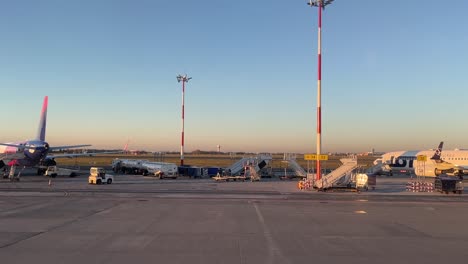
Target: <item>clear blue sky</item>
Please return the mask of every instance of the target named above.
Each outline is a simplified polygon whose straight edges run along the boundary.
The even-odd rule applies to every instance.
[[[36,132],[43,96],[49,95],[47,140],[52,144],[76,144],[89,143],[98,148],[122,147],[130,137],[130,148],[163,151],[180,149],[181,114],[181,85],[176,80],[176,74],[186,73],[193,78],[186,88],[186,150],[215,150],[219,143],[222,151],[291,152],[316,152],[317,9],[306,6],[306,0],[285,1],[273,0],[237,1],[193,0],[82,0],[78,1],[44,0],[2,1],[0,9],[0,81],[2,124],[0,128],[0,143],[34,138]],[[447,148],[468,147],[466,116],[468,112],[468,1],[413,1],[337,0],[323,13],[323,70],[322,83],[323,151],[363,152],[374,148],[378,151],[434,148],[443,139]]]

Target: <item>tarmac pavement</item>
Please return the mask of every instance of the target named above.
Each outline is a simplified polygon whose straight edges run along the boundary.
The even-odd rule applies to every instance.
[[[260,182],[215,182],[209,179],[197,179],[157,180],[150,177],[117,175],[112,185],[88,185],[85,176],[74,178],[55,178],[49,187],[48,178],[37,176],[25,176],[18,183],[0,180],[0,259],[2,263],[222,263],[398,263],[420,263],[467,262],[468,229],[464,227],[468,218],[468,196],[433,193],[416,193],[404,191],[408,177],[378,177],[376,190],[358,193],[328,193],[298,190],[296,181],[264,180]]]

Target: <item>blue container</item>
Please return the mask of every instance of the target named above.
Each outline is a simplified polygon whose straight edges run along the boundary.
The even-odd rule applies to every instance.
[[[221,169],[217,167],[209,167],[208,166],[207,171],[208,176],[216,176],[218,172]]]

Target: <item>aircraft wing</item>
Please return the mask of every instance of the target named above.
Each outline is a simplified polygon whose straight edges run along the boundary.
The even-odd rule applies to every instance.
[[[4,143],[0,143],[0,145],[11,147],[19,148],[19,149],[23,148],[24,150],[24,148],[29,149],[34,149],[34,147],[27,146],[19,144],[12,144]]]
[[[122,151],[115,151],[111,152],[101,152],[83,153],[77,153],[61,154],[47,155],[46,159],[65,158],[84,157],[89,157],[104,154],[121,154],[124,152]]]
[[[20,153],[7,153],[9,154],[1,153],[0,156],[0,161],[9,161],[17,159],[21,159],[25,157],[24,153],[22,152],[18,152]]]
[[[50,147],[50,149],[51,151],[56,150],[68,149],[72,148],[75,148],[88,147],[93,145],[85,144],[87,145],[74,145],[62,146],[58,146]]]
[[[61,154],[51,155],[47,155],[46,159],[64,158],[84,157],[88,157],[93,156],[97,153],[72,153],[68,154]]]

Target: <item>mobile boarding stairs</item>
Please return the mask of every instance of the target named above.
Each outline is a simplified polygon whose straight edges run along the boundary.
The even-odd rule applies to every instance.
[[[307,172],[296,160],[296,156],[295,154],[285,153],[284,156],[283,160],[287,162],[289,167],[294,171],[297,177],[301,177],[303,178],[307,177]]]
[[[245,157],[236,162],[226,169],[227,170],[229,174],[233,176],[238,175],[244,170],[246,166],[255,165],[256,169],[257,172],[271,162],[272,158],[272,156],[268,155],[257,155],[259,156],[249,157]]]
[[[261,177],[259,173],[261,169],[263,169],[267,164],[271,162],[273,156],[269,155],[260,155],[253,157],[245,157],[236,162],[229,167],[225,169],[225,173],[222,175],[219,174],[212,178],[217,181],[228,181],[232,180],[234,181],[238,180],[245,181],[248,177],[252,181],[259,181]],[[244,173],[241,175],[242,171]]]
[[[356,156],[351,158],[344,158],[340,159],[342,165],[330,173],[325,175],[319,180],[314,182],[314,188],[321,190],[326,190],[338,186],[338,183],[343,183],[343,178],[346,177],[345,180],[351,181],[351,175],[354,170],[358,168],[357,160]]]

